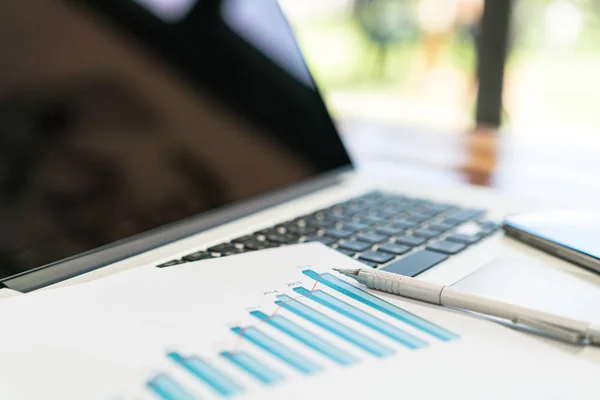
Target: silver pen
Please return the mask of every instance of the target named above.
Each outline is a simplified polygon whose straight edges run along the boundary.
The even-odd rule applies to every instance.
[[[478,313],[507,320],[516,325],[522,325],[533,328],[550,336],[574,344],[593,344],[600,345],[600,325],[584,321],[569,318],[537,310],[458,291],[449,287],[383,271],[368,269],[332,269],[346,276],[350,277],[372,289],[394,294],[430,303]]]

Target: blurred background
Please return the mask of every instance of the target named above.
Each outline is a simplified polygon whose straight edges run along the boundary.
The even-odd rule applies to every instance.
[[[383,121],[393,124],[427,127],[450,133],[459,133],[473,127],[477,113],[478,73],[478,48],[489,48],[491,44],[482,41],[482,19],[485,0],[280,0],[297,34],[317,81],[324,90],[330,110],[339,118]],[[596,79],[600,64],[600,0],[495,0],[497,12],[508,14],[506,53],[501,114],[503,124],[510,126],[512,131],[530,135],[557,133],[568,129],[570,134],[595,135],[600,128],[600,116],[596,106],[600,101],[600,79]],[[498,20],[504,17],[495,13]]]
[[[351,153],[360,166],[383,162],[409,168],[412,174],[420,168],[427,174],[495,187],[507,192],[557,196],[571,200],[600,194],[595,184],[600,150],[600,77],[600,0],[279,0],[297,35],[330,110],[337,119]]]

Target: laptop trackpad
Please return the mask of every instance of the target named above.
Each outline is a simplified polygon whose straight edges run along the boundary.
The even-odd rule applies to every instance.
[[[453,288],[474,294],[489,297],[494,299],[589,321],[600,322],[600,286],[569,273],[547,266],[530,263],[514,259],[497,259],[470,275],[452,285]]]

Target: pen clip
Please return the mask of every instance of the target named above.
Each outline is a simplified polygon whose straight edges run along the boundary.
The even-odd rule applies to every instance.
[[[585,335],[580,332],[545,322],[530,318],[520,317],[513,319],[512,322],[516,324],[521,324],[538,330],[549,335],[550,336],[572,344],[583,344],[585,340]]]

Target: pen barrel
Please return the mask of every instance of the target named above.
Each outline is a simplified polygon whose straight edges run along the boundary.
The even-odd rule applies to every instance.
[[[586,322],[524,307],[458,291],[445,287],[442,291],[440,297],[440,301],[442,305],[474,312],[509,320],[515,323],[524,323],[529,326],[529,321],[533,321],[547,325],[560,327],[584,333],[588,330],[589,324]]]
[[[374,270],[367,273],[359,273],[360,281],[368,287],[377,290],[406,297],[435,304],[441,304],[440,299],[440,295],[444,286],[431,283],[387,272]]]
[[[383,271],[371,270],[360,270],[356,279],[368,287],[377,290],[430,303],[446,306],[495,317],[526,325],[572,343],[580,343],[586,341],[600,345],[600,324],[591,324],[586,321],[578,320],[500,301],[454,290],[448,287]]]

